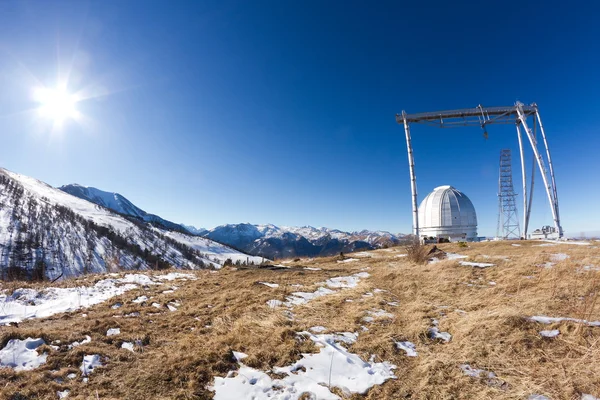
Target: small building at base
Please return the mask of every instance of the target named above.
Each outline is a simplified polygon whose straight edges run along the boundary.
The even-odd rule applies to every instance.
[[[529,234],[529,239],[559,239],[559,235],[558,235],[555,227],[551,226],[544,226],[540,229],[537,229],[533,231],[533,232]]]
[[[477,241],[477,218],[474,206],[468,197],[463,193],[451,186],[447,185],[437,187],[429,194],[425,198],[421,203],[418,210],[419,234],[421,241]]]

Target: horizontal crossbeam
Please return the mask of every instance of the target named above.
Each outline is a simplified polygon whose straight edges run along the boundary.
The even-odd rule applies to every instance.
[[[439,127],[468,126],[481,126],[494,123],[497,124],[505,124],[516,123],[519,117],[517,107],[521,104],[517,103],[515,106],[497,107],[487,107],[479,106],[474,108],[470,108],[432,112],[428,112],[408,114],[404,111],[400,114],[395,115],[398,123],[420,123],[438,126]],[[536,104],[532,104],[528,106],[521,105],[523,112],[526,116],[535,115],[538,109]]]

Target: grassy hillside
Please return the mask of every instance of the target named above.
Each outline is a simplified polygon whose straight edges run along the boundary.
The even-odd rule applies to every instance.
[[[49,345],[37,349],[48,353],[47,363],[31,371],[14,372],[11,368],[0,368],[0,397],[18,399],[56,399],[58,391],[70,390],[68,399],[179,399],[212,398],[215,379],[239,368],[232,351],[247,353],[243,365],[266,372],[274,379],[282,377],[271,369],[289,365],[301,359],[303,353],[319,352],[314,343],[297,334],[316,326],[326,327],[326,333],[358,332],[357,340],[343,346],[363,360],[395,364],[395,377],[373,387],[364,395],[352,394],[323,381],[340,398],[367,399],[525,399],[535,393],[553,399],[580,399],[584,393],[600,397],[600,328],[580,321],[563,321],[544,324],[526,319],[533,316],[566,317],[589,321],[600,321],[600,305],[597,301],[600,287],[600,250],[597,242],[587,246],[570,244],[550,245],[530,241],[475,243],[464,249],[455,244],[438,245],[442,250],[469,257],[416,266],[406,259],[404,247],[352,254],[343,263],[338,257],[283,262],[288,268],[262,269],[238,269],[227,267],[219,271],[192,271],[197,280],[178,280],[134,289],[90,308],[0,328],[0,349],[13,338],[42,337]],[[85,384],[80,367],[84,355],[100,354],[103,366],[95,369]],[[333,289],[303,304],[291,305],[290,298],[294,292],[312,293],[325,286]],[[330,278],[361,274],[356,286],[343,288],[323,284]],[[61,286],[89,285],[105,276],[90,276],[65,282]],[[419,355],[410,358],[395,342],[412,341]],[[436,325],[440,332],[449,332],[452,340],[432,339],[430,329]],[[492,263],[496,265],[485,268],[461,265],[460,261]],[[89,335],[92,341],[69,349],[68,345]],[[559,330],[558,336],[549,338],[539,335],[542,330]],[[12,293],[17,283],[2,284],[5,293]],[[267,305],[268,300],[281,300],[282,305],[272,308]],[[121,348],[122,342],[134,343],[134,351]],[[106,336],[110,328],[120,328],[120,334]],[[146,302],[131,302],[143,295],[149,298]],[[330,375],[343,366],[332,363]],[[272,288],[259,282],[279,284]]]

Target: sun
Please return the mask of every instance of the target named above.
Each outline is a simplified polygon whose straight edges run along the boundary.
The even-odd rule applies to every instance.
[[[38,111],[41,116],[52,119],[56,124],[60,124],[69,119],[78,119],[79,113],[76,108],[78,100],[75,95],[68,92],[66,88],[54,88],[40,87],[35,89],[34,90],[33,97],[36,102],[39,103]]]

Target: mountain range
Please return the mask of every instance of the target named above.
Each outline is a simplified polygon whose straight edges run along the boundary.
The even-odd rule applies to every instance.
[[[328,256],[338,254],[342,252],[351,252],[361,250],[370,250],[382,247],[396,245],[402,242],[404,235],[396,235],[383,231],[371,231],[365,230],[358,232],[347,232],[322,227],[318,228],[309,226],[299,227],[276,226],[271,224],[261,225],[243,223],[222,225],[202,233],[203,236],[219,242],[227,244],[250,254],[259,255],[269,258],[286,258],[306,256],[312,257],[317,256]]]
[[[209,239],[190,234],[181,228],[169,229],[169,222],[144,212],[123,198],[114,196],[114,202],[100,193],[94,193],[93,202],[70,194],[35,179],[0,168],[0,279],[20,278],[55,279],[87,273],[99,273],[121,269],[144,269],[173,267],[188,269],[219,268],[228,260],[241,263],[260,263],[262,258],[254,257]],[[122,207],[118,213],[109,208],[117,205]]]

